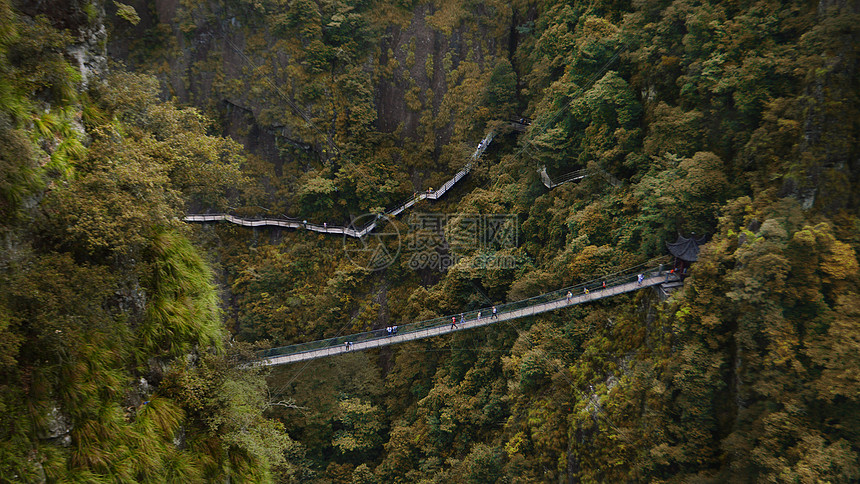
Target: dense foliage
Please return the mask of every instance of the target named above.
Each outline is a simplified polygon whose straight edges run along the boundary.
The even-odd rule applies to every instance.
[[[271,479],[271,470],[285,462],[283,451],[292,445],[279,423],[263,416],[270,403],[262,374],[236,367],[253,356],[244,345],[227,344],[211,268],[189,240],[188,230],[179,220],[189,204],[217,205],[242,184],[240,145],[209,133],[209,123],[197,110],[159,101],[155,79],[112,68],[109,76],[90,78],[88,86],[66,56],[75,32],[56,26],[54,17],[23,15],[3,0],[0,45],[0,154],[2,165],[0,291],[0,479],[5,482],[204,482],[230,477],[244,482]]]
[[[515,2],[512,13],[481,21],[482,9],[467,4],[454,24],[432,26],[443,38],[479,29],[489,33],[512,21],[516,50],[485,63],[482,78],[449,76],[433,93],[446,99],[476,84],[486,86],[480,102],[460,107],[451,119],[442,108],[420,122],[430,133],[447,136],[441,121],[474,123],[463,133],[476,139],[487,121],[524,113],[534,121],[515,149],[504,136],[471,187],[445,212],[517,214],[521,223],[520,244],[495,253],[517,258],[515,271],[475,267],[484,249],[462,248],[462,262],[443,273],[408,270],[404,261],[381,274],[361,274],[333,250],[340,243],[298,233],[280,235],[278,246],[262,244],[241,256],[242,229],[220,228],[206,233],[233,248],[222,251],[237,304],[236,318],[246,337],[269,337],[284,343],[405,322],[529,296],[665,254],[664,243],[678,232],[708,234],[710,242],[682,292],[662,305],[649,293],[536,319],[521,326],[495,328],[361,356],[281,370],[272,387],[312,410],[283,412],[289,434],[304,444],[318,479],[339,482],[477,482],[673,480],[827,480],[845,482],[857,479],[858,453],[856,380],[857,320],[857,90],[854,15],[844,8],[761,2],[748,6],[677,1],[624,3]],[[338,200],[355,213],[370,206],[349,200],[353,191],[322,176],[297,189],[302,207],[321,220],[339,220]],[[552,177],[584,167],[602,175],[546,193],[533,172],[544,165]],[[412,26],[459,11],[451,2],[413,7]],[[412,151],[399,166],[421,190],[422,151]],[[411,147],[409,133],[387,130],[381,118],[374,127]],[[362,414],[366,427],[359,431],[343,412]],[[369,70],[384,96],[386,71]],[[438,167],[451,166],[444,149],[435,153]]]
[[[850,2],[641,0],[632,1],[274,0],[86,3],[79,14],[62,21],[0,0],[0,235],[7,250],[0,256],[0,480],[121,481],[437,482],[852,482],[860,480],[860,265],[860,153],[857,8]],[[275,369],[268,379],[240,364],[253,357],[248,343],[283,345],[425,319],[532,296],[653,260],[678,233],[706,234],[708,240],[682,288],[666,301],[650,290],[478,330]],[[463,165],[479,139],[492,129],[498,136],[469,176],[443,200],[414,207],[444,217],[449,241],[462,237],[471,214],[515,216],[519,223],[517,243],[447,246],[460,262],[444,270],[409,266],[418,248],[406,243],[395,264],[374,273],[356,266],[348,257],[352,242],[316,233],[180,223],[185,211],[233,211],[246,215],[289,215],[338,224],[439,184]],[[81,72],[69,59],[83,32],[104,20],[109,28],[108,51],[131,66]],[[544,167],[551,177],[587,168],[589,177],[547,191],[536,172]],[[533,121],[525,133],[513,133],[508,122],[523,116]],[[486,263],[504,258],[517,262],[512,269]],[[409,235],[407,218],[397,228]]]

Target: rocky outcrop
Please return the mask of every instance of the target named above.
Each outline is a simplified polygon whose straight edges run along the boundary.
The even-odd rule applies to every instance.
[[[307,59],[314,47],[305,40],[289,39],[280,28],[297,7],[291,6],[262,14],[245,5],[196,4],[193,11],[176,0],[127,0],[141,16],[139,25],[117,22],[109,46],[110,55],[123,60],[134,69],[154,70],[164,81],[168,95],[216,114],[224,132],[245,145],[250,151],[280,167],[292,157],[281,145],[301,147],[300,157],[309,152],[322,161],[337,150],[336,143],[356,143],[339,129],[351,101],[341,99],[354,93],[344,90],[342,80],[357,69],[369,77],[371,94],[368,100],[377,117],[372,130],[393,135],[399,144],[407,140],[432,145],[433,156],[438,157],[441,148],[456,137],[451,103],[466,101],[450,97],[451,86],[474,82],[492,67],[493,56],[507,56],[510,27],[500,36],[491,32],[487,25],[451,20],[452,12],[438,12],[432,4],[417,5],[408,15],[398,6],[399,20],[391,20],[372,45],[362,48],[364,58],[339,60],[343,49],[326,51],[332,58],[324,67],[314,68]],[[467,59],[479,68],[453,79],[449,74]],[[456,15],[488,19],[497,14],[479,9],[474,12],[455,11]],[[324,39],[330,24],[323,18]],[[272,19],[279,16],[285,19],[279,23]]]

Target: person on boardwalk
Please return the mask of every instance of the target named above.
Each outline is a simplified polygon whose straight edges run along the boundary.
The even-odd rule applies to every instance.
[[[391,336],[392,334],[392,328],[393,327],[389,326],[386,328],[388,336]]]
[[[456,316],[452,316],[451,329],[457,329],[456,318]]]
[[[572,295],[571,291],[568,291],[566,296],[567,300],[566,302],[569,304],[571,301]]]
[[[479,321],[481,320],[481,315],[482,315],[481,311],[478,311],[477,314],[476,320]]]
[[[392,328],[392,335],[396,335],[397,333],[398,326],[396,325],[395,324]]]
[[[350,345],[351,345],[349,341],[346,341],[344,344],[344,349],[345,351],[349,351],[350,349]]]
[[[496,306],[493,306],[492,308],[492,312],[491,319],[497,319],[497,310]]]
[[[606,287],[606,283],[604,280],[602,284],[602,289],[606,289],[607,285]]]
[[[587,295],[589,294],[589,291],[587,287],[584,287],[584,294]]]
[[[465,322],[465,318],[463,313],[461,313],[460,316],[460,324],[466,323]]]
[[[643,283],[644,279],[644,275],[640,273],[637,277],[637,282],[640,287]]]

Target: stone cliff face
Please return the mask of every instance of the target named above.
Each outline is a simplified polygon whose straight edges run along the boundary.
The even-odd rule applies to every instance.
[[[53,26],[58,29],[67,31],[73,36],[74,42],[68,49],[68,55],[75,60],[82,78],[82,88],[86,88],[87,84],[92,77],[98,77],[106,71],[107,67],[106,47],[107,37],[107,30],[104,23],[104,9],[99,1],[58,0],[50,2],[39,2],[25,1],[15,2],[14,7],[24,14],[31,17],[42,16],[48,18]]]
[[[812,39],[828,39],[826,47],[821,49],[815,62],[817,66],[814,77],[809,78],[805,87],[805,114],[802,137],[800,141],[798,159],[804,160],[804,172],[799,179],[787,179],[784,192],[791,193],[802,202],[805,209],[816,207],[830,213],[856,205],[858,195],[836,188],[841,185],[846,188],[857,184],[860,171],[860,154],[855,150],[857,131],[856,125],[842,122],[846,112],[856,112],[860,106],[860,86],[857,79],[858,43],[853,25],[860,13],[860,0],[821,0],[818,5],[818,18],[820,30],[812,32]]]
[[[32,17],[39,15],[43,15],[50,19],[55,28],[62,29],[66,29],[73,32],[86,27],[90,22],[88,11],[91,7],[87,7],[92,3],[85,0],[58,0],[50,2],[44,2],[22,1],[13,2],[14,8],[26,15]],[[98,8],[95,4],[94,7]]]
[[[381,79],[376,91],[379,131],[393,133],[400,123],[404,124],[404,135],[416,138],[421,124],[419,113],[409,108],[405,100],[411,84],[426,92],[424,102],[431,109],[434,116],[440,113],[449,87],[445,75],[459,67],[461,61],[470,58],[481,68],[485,68],[492,57],[506,55],[502,48],[507,42],[507,38],[487,38],[485,43],[473,44],[474,40],[465,29],[456,29],[447,36],[428,23],[428,18],[435,13],[431,5],[423,5],[416,8],[408,26],[393,25],[387,28],[380,46],[380,65],[394,61],[404,68],[388,78]],[[450,138],[450,133],[441,135],[444,143]],[[393,59],[388,58],[388,53],[394,53]],[[410,63],[410,56],[416,60]]]
[[[110,39],[109,52],[136,70],[148,70],[162,78],[168,94],[213,113],[220,121],[223,131],[244,144],[252,152],[280,167],[304,156],[324,162],[340,146],[366,143],[365,133],[382,134],[400,146],[417,143],[428,158],[422,165],[437,165],[443,146],[453,142],[473,142],[469,122],[487,79],[497,60],[508,56],[512,15],[509,8],[479,6],[467,11],[456,2],[439,8],[425,3],[409,10],[392,6],[381,12],[339,3],[331,13],[314,3],[295,1],[282,8],[213,2],[194,6],[178,0],[129,0],[142,19],[136,26],[118,21]],[[351,21],[351,27],[345,33],[337,30]]]

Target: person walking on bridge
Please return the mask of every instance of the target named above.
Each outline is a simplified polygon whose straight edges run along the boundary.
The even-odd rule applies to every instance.
[[[491,319],[497,319],[497,311],[496,306],[493,306],[492,308],[492,312]]]
[[[571,301],[572,295],[571,291],[568,291],[566,297],[567,299],[567,303],[568,305]]]
[[[643,283],[644,279],[644,275],[640,273],[637,277],[637,282],[640,287]]]
[[[452,316],[451,329],[457,329],[456,318],[456,316]]]

